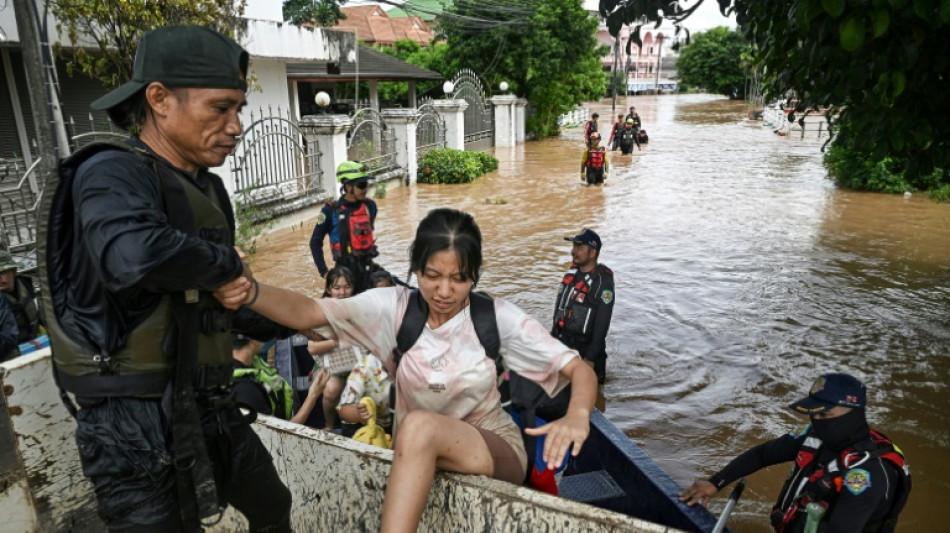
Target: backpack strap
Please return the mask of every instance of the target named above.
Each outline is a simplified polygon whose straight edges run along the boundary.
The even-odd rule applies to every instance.
[[[472,320],[476,334],[488,357],[495,361],[496,369],[500,374],[503,368],[500,354],[500,336],[498,330],[493,299],[485,293],[472,291],[469,296]],[[402,356],[415,344],[422,333],[428,318],[428,306],[418,289],[410,290],[409,302],[396,336],[397,346],[392,355],[394,367],[393,379],[395,384],[395,374]],[[395,406],[395,386],[390,388],[390,405]]]
[[[416,342],[424,329],[428,315],[428,306],[418,290],[411,290],[408,305],[396,337],[397,346],[393,353],[394,372],[398,366],[401,358]]]

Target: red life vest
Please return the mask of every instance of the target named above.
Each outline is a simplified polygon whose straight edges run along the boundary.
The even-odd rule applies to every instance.
[[[599,148],[595,149],[593,148],[589,150],[587,164],[587,168],[592,169],[601,170],[604,166],[605,152],[605,148]]]
[[[815,461],[823,442],[812,434],[810,427],[796,457],[795,464],[772,510],[772,525],[778,533],[786,533],[792,531],[789,527],[804,510],[809,502],[817,502],[830,508],[843,488],[845,474],[851,469],[870,459],[879,458],[887,460],[896,466],[900,479],[890,509],[875,531],[892,531],[898,515],[905,504],[910,491],[909,469],[903,455],[886,436],[874,430],[870,430],[870,445],[858,445],[842,451],[840,455],[823,466]]]
[[[375,255],[375,247],[372,222],[369,210],[365,202],[360,202],[359,207],[354,210],[342,202],[337,202],[335,206],[340,240],[332,245],[333,254],[336,259],[342,256],[353,256],[358,257]]]

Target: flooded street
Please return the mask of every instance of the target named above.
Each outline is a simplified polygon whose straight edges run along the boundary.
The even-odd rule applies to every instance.
[[[784,138],[745,118],[745,104],[699,95],[635,97],[618,103],[618,113],[635,104],[652,141],[632,157],[611,153],[611,171],[605,188],[584,188],[579,173],[582,145],[580,128],[566,131],[563,137],[496,150],[500,168],[470,185],[395,187],[379,200],[377,231],[381,265],[405,278],[409,243],[417,221],[432,207],[449,206],[473,212],[483,231],[486,252],[481,288],[521,306],[547,325],[550,321],[558,283],[570,260],[570,243],[562,239],[586,226],[596,230],[605,242],[600,259],[616,273],[616,305],[608,342],[607,416],[683,486],[715,472],[740,451],[805,423],[783,406],[799,398],[819,373],[844,370],[868,382],[870,423],[893,439],[909,457],[915,487],[897,531],[947,531],[941,509],[950,497],[950,205],[933,203],[923,195],[903,196],[837,191],[825,176],[819,149],[825,138]],[[299,226],[279,230],[259,242],[253,267],[262,279],[315,295],[323,288],[307,247],[314,218]],[[779,465],[753,476],[729,526],[736,532],[770,533],[767,514],[789,468]],[[606,100],[592,108],[601,114],[600,131],[609,136],[611,110]],[[710,505],[716,514],[723,507],[727,490]]]

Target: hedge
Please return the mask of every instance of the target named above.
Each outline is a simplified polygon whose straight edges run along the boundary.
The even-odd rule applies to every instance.
[[[429,151],[418,163],[417,179],[419,183],[430,183],[449,184],[470,183],[482,175],[498,168],[498,159],[486,153],[478,151],[465,151],[448,148]]]

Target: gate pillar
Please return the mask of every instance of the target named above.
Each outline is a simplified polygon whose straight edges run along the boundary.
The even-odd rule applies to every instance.
[[[463,99],[455,100],[433,100],[432,104],[442,117],[445,122],[446,128],[446,147],[461,150],[465,150],[465,135],[464,112],[469,106],[468,102]]]
[[[353,124],[351,117],[344,115],[308,115],[300,118],[299,125],[305,137],[308,148],[320,146],[322,153],[320,160],[320,167],[322,171],[322,186],[324,190],[330,192],[332,197],[336,197],[336,192],[339,188],[336,181],[336,167],[347,159],[347,143],[346,136]]]
[[[494,146],[499,147],[515,146],[517,140],[516,127],[516,105],[518,98],[512,95],[500,95],[490,98],[494,108]]]
[[[396,146],[396,163],[407,171],[407,182],[415,183],[418,164],[416,136],[419,117],[417,110],[413,108],[392,108],[383,110],[379,113],[385,121],[386,125],[393,130]]]
[[[526,98],[519,98],[515,105],[515,134],[517,143],[525,143],[525,132],[526,130],[525,125],[526,119],[525,117],[527,102]]]

